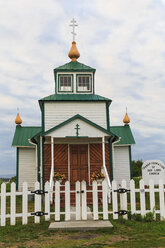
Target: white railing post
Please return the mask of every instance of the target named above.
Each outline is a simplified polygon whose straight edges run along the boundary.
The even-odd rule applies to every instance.
[[[132,215],[135,214],[136,210],[136,205],[135,190],[135,183],[133,179],[130,181],[130,197],[131,209],[131,213]]]
[[[65,221],[69,221],[70,219],[70,183],[68,180],[65,184]]]
[[[11,190],[10,205],[10,212],[11,216],[10,219],[10,223],[11,225],[15,225],[16,223],[16,216],[15,218],[16,210],[16,185],[13,181],[11,184]]]
[[[108,188],[107,182],[105,179],[102,183],[102,191],[103,205],[103,219],[106,220],[108,219],[108,200],[107,202]]]
[[[140,183],[140,205],[141,211],[140,209],[142,217],[144,217],[146,213],[146,209],[145,198],[145,193],[144,182],[141,178]]]
[[[6,224],[6,185],[7,184],[3,183],[1,185],[1,226],[5,226]]]
[[[118,219],[118,214],[114,213],[117,212],[118,212],[118,205],[117,192],[114,192],[114,190],[117,190],[117,184],[115,180],[113,180],[112,183],[112,200],[113,214],[113,219]]]
[[[150,193],[149,191],[150,195],[150,211],[153,212],[154,216],[154,220],[156,218],[155,207],[155,196],[154,187],[154,183],[152,179],[149,181],[149,189]]]
[[[81,211],[80,196],[80,183],[78,180],[76,183],[76,192],[75,190],[76,198],[76,220],[81,220],[81,213],[80,215]]]
[[[55,186],[55,221],[60,221],[60,185],[59,181],[56,181]]]
[[[53,185],[54,183],[53,179],[54,173],[54,139],[55,138],[51,137],[51,169],[50,178],[50,182],[51,196],[51,200],[50,198],[52,204],[53,201]]]
[[[160,210],[160,220],[164,220],[165,218],[165,209],[164,194],[164,185],[162,179],[160,179],[159,182],[159,196]]]
[[[35,212],[41,211],[41,195],[39,195],[35,194],[34,198],[35,202]],[[39,216],[35,216],[34,219],[35,223],[40,223],[40,217]],[[39,190],[40,188],[40,184],[41,183],[37,182],[35,184],[35,190]]]
[[[93,194],[93,216],[94,220],[98,220],[98,193],[97,182],[95,181],[94,180],[92,184],[93,188],[92,186]]]
[[[28,186],[26,182],[24,182],[23,185],[22,200],[22,224],[27,224],[28,222]]]
[[[82,194],[82,220],[87,220],[87,204],[86,189],[86,183],[87,182],[83,181],[81,183],[81,190],[83,191]]]
[[[47,213],[49,214],[45,215],[45,220],[48,221],[50,220],[50,184],[51,183],[47,182],[45,184],[45,191],[49,192],[47,193],[45,193],[45,213]]]

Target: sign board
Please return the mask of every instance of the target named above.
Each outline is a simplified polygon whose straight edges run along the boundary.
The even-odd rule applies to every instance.
[[[142,179],[144,180],[144,184],[146,185],[150,185],[149,184],[150,179],[152,179],[155,185],[157,185],[159,184],[159,180],[162,179],[164,184],[165,184],[165,166],[161,161],[157,160],[147,160],[147,161],[143,163],[142,168]]]

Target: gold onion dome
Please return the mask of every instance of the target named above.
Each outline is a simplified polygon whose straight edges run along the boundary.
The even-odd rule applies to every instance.
[[[77,60],[80,56],[80,54],[76,46],[76,42],[74,40],[72,43],[72,46],[69,52],[68,56],[71,60],[72,58],[72,61],[77,61]]]
[[[124,117],[123,122],[126,126],[127,125],[130,123],[130,118],[128,116],[127,111]]]
[[[18,112],[15,120],[15,122],[18,126],[19,125],[22,123],[22,118],[21,120],[20,116]]]

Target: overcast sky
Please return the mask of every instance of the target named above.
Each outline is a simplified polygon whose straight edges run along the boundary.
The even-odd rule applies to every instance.
[[[0,0],[0,119],[0,174],[15,174],[15,149],[11,147],[15,126],[14,122],[18,106],[24,126],[40,125],[40,111],[38,103],[38,99],[54,93],[54,86],[53,69],[70,61],[67,55],[71,46],[72,39],[71,30],[69,26],[70,20],[74,17],[78,23],[76,42],[81,56],[78,61],[96,68],[96,93],[108,97],[113,100],[110,109],[111,125],[123,125],[122,121],[127,107],[131,121],[130,125],[137,144],[132,148],[132,155],[135,160],[159,159],[165,162],[165,46],[165,0],[86,0],[80,1],[68,0]]]

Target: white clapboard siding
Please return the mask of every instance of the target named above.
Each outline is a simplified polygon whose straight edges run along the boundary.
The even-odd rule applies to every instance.
[[[30,189],[34,189],[34,184],[37,180],[37,175],[36,158],[36,152],[35,148],[19,148],[19,166],[18,181],[19,191],[22,190],[22,186],[23,182],[27,182],[28,184],[28,188]]]
[[[105,128],[107,128],[106,115],[106,104],[101,102],[77,102],[75,105],[75,102],[59,102],[55,103],[47,102],[49,103],[45,103],[45,129],[46,131],[63,122],[77,114],[81,115],[86,118],[99,125]]]
[[[129,187],[130,175],[130,166],[129,151],[129,147],[127,146],[115,146],[114,149],[114,158],[113,169],[114,173],[113,177],[117,182],[118,187],[120,186],[123,179],[125,179],[127,183],[127,187]]]

